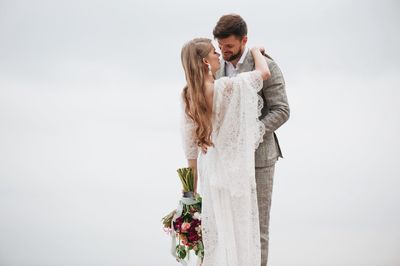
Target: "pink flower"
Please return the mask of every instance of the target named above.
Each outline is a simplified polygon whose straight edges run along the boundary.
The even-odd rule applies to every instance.
[[[181,228],[182,232],[186,232],[191,226],[190,223],[186,222],[184,222],[183,224],[182,222]]]

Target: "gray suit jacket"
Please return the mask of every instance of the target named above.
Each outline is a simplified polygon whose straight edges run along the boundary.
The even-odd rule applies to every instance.
[[[263,88],[259,91],[259,95],[263,98],[264,104],[260,118],[260,120],[264,123],[266,130],[263,141],[255,152],[255,167],[264,167],[273,165],[279,157],[283,158],[278,139],[274,131],[277,129],[289,119],[290,112],[285,89],[285,82],[282,73],[277,65],[270,56],[265,55],[271,73],[271,77],[267,80],[263,82]],[[255,69],[254,59],[249,51],[245,58],[243,64],[239,66],[239,73],[251,71]],[[226,75],[225,68],[225,63],[222,61],[221,67],[216,74],[217,79]]]

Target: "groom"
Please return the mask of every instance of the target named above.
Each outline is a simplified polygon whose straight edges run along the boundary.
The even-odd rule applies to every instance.
[[[271,73],[271,77],[263,83],[263,87],[259,94],[263,99],[264,105],[260,119],[264,123],[266,130],[263,141],[255,152],[255,170],[260,227],[261,257],[261,266],[266,266],[268,258],[269,226],[271,202],[273,179],[275,164],[279,157],[283,158],[277,137],[274,131],[287,121],[290,113],[285,89],[285,84],[284,79],[278,66],[269,55],[264,55],[267,62]],[[214,38],[218,41],[219,46],[223,58],[220,69],[216,75],[217,79],[223,76],[227,76],[231,77],[240,73],[254,70],[254,61],[251,54],[246,46],[247,40],[247,27],[246,23],[241,16],[234,14],[229,14],[221,17],[217,23],[213,31]]]

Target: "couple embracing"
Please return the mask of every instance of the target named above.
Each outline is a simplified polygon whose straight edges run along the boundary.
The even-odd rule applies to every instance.
[[[289,119],[289,108],[285,88],[285,82],[279,67],[265,51],[263,47],[247,47],[247,25],[241,16],[234,14],[221,16],[213,31],[214,38],[218,43],[221,55],[217,51],[209,38],[197,38],[186,43],[182,49],[181,57],[187,83],[181,94],[182,115],[181,128],[184,151],[188,164],[194,171],[196,192],[198,183],[202,196],[202,234],[204,245],[203,266],[266,266],[268,257],[269,225],[274,170],[276,162],[282,155],[275,131]]]

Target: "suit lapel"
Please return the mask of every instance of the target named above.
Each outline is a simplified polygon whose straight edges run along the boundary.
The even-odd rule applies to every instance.
[[[255,66],[253,57],[252,56],[250,51],[249,50],[242,64],[239,68],[239,73],[251,71],[253,70]]]
[[[239,69],[239,73],[251,71],[255,69],[255,65],[254,61],[253,56],[252,56],[250,51],[248,51],[248,52],[243,63],[240,67]],[[264,53],[264,56],[272,60],[273,60],[268,54]]]

